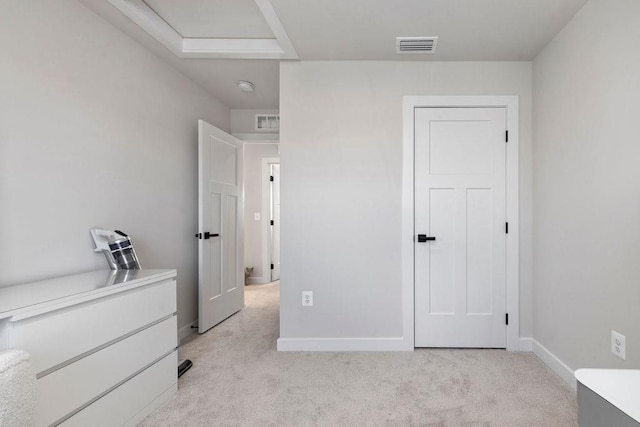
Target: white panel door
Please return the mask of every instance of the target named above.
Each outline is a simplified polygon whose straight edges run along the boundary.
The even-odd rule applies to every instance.
[[[199,230],[196,236],[199,240],[199,330],[201,334],[241,309],[244,303],[244,277],[243,268],[242,227],[243,204],[242,195],[242,142],[204,121],[199,121]]]
[[[275,281],[280,279],[280,164],[271,164],[271,175],[273,179],[271,182],[271,260],[272,267],[271,272],[271,281]]]
[[[506,348],[505,298],[506,248],[506,192],[505,183],[506,149],[505,144],[506,114],[504,108],[417,108],[415,112],[415,324],[415,347],[457,347]]]

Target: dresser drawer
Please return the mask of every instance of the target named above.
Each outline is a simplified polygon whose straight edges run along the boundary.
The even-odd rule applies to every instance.
[[[40,376],[49,369],[121,337],[135,330],[176,312],[176,281],[169,280],[83,303],[72,307],[51,312],[46,314],[11,322],[9,333],[12,347],[24,349],[31,354],[35,372]]]
[[[169,355],[82,410],[59,425],[66,427],[111,427],[125,425],[135,425],[172,396],[177,389],[177,350]]]
[[[177,344],[177,317],[172,317],[111,345],[49,374],[37,380],[37,402],[35,418],[37,427],[49,425],[84,405],[143,369],[175,349]],[[177,372],[174,365],[173,374],[177,379]]]

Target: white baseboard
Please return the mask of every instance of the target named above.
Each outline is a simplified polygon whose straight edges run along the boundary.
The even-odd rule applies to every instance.
[[[394,337],[392,338],[279,338],[277,341],[277,351],[326,351],[330,352],[351,351],[414,351],[413,342],[407,342],[401,337]],[[536,341],[529,337],[519,338],[519,344],[518,351],[534,351],[534,343]],[[564,366],[566,366],[540,345],[538,343],[539,347],[556,359]],[[569,370],[571,378],[573,376],[573,371]],[[544,361],[548,364],[542,356],[538,355]]]
[[[522,351],[529,352],[533,351],[533,339],[529,337],[521,337],[520,339],[519,337],[518,347],[518,351]]]
[[[178,341],[180,342],[192,334],[193,334],[196,329],[194,329],[191,327],[197,323],[197,321],[194,321],[178,329]]]
[[[279,338],[277,341],[277,351],[325,351],[329,352],[356,351],[414,351],[413,343],[408,343],[402,337],[392,338]]]
[[[532,345],[533,351],[542,361],[565,381],[573,390],[577,390],[577,385],[573,370],[556,356],[534,339],[532,339]]]
[[[246,283],[251,285],[252,284],[265,284],[270,283],[270,279],[269,278],[259,277],[249,277],[248,279],[247,277]]]

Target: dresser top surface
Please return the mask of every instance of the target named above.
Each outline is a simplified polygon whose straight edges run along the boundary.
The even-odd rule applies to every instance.
[[[95,296],[114,292],[119,289],[123,290],[150,282],[169,279],[176,277],[176,270],[148,269],[144,270],[100,270],[7,287],[0,288],[0,319],[12,316],[17,312],[76,298]]]

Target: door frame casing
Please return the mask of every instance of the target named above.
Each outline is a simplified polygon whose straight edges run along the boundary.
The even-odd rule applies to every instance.
[[[509,323],[506,327],[506,350],[511,351],[519,350],[519,194],[518,188],[519,168],[518,142],[519,144],[518,96],[404,96],[403,101],[403,164],[402,187],[402,271],[403,347],[411,352],[415,346],[415,301],[414,292],[415,286],[414,231],[415,209],[414,203],[415,189],[415,153],[414,148],[415,108],[506,108],[506,125],[509,137],[506,143],[506,220],[509,224],[509,231],[506,235],[506,311],[509,315]]]

